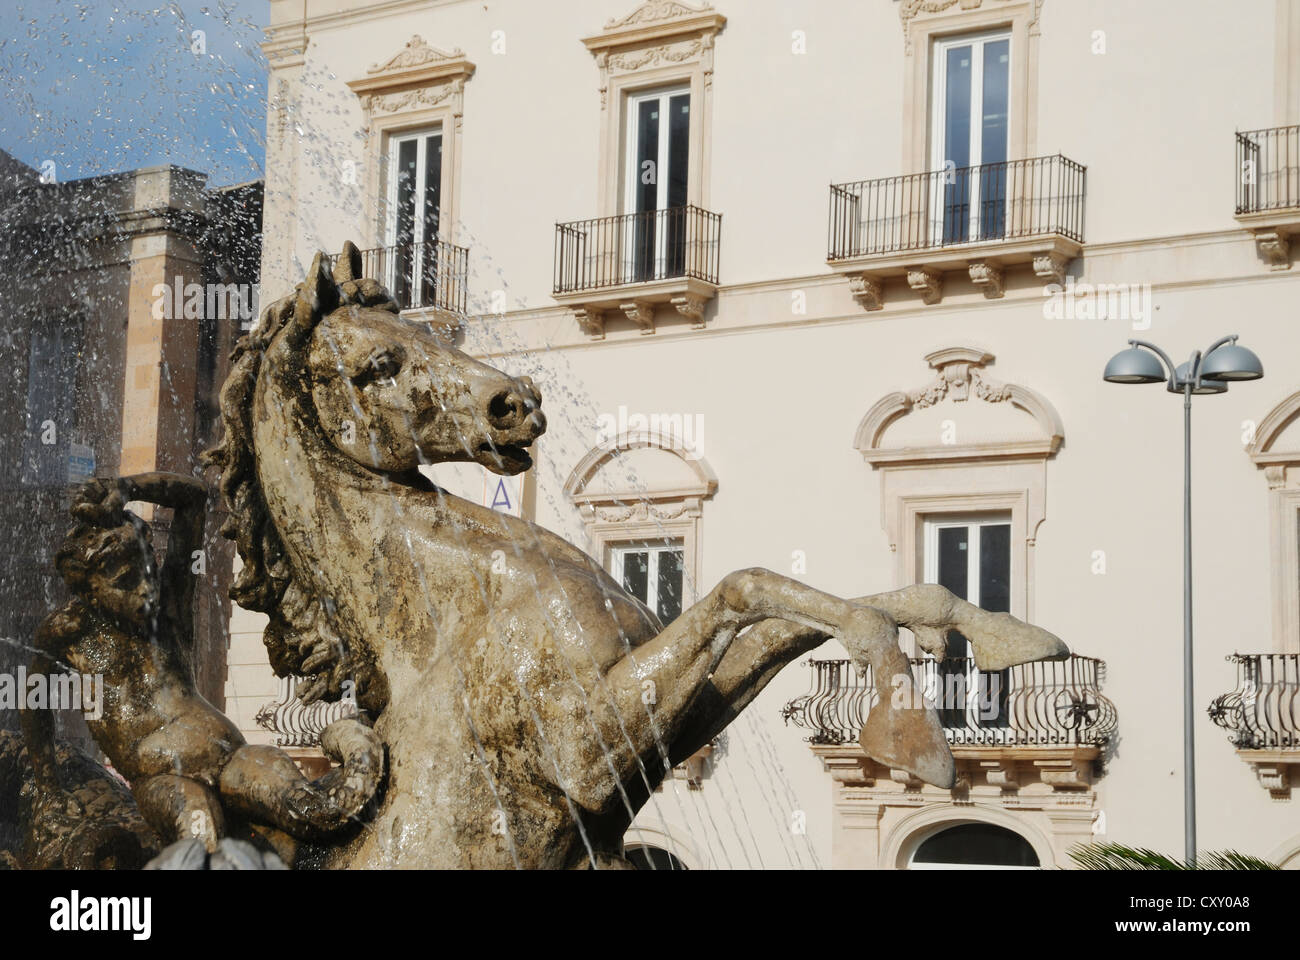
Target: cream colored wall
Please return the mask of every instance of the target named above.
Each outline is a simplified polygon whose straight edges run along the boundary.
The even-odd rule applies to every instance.
[[[896,3],[829,3],[796,12],[776,0],[718,4],[729,20],[716,42],[711,208],[723,214],[721,288],[706,330],[667,325],[652,337],[613,329],[605,342],[590,343],[550,298],[554,222],[596,214],[597,68],[578,40],[634,8],[630,0],[384,4],[387,14],[310,23],[304,76],[322,89],[305,91],[294,170],[268,155],[268,194],[296,177],[293,221],[265,223],[266,232],[290,231],[302,265],[318,245],[330,250],[365,232],[359,200],[337,182],[338,160],[364,161],[360,108],[344,83],[395,53],[413,33],[443,49],[462,48],[478,69],[465,86],[461,242],[470,246],[475,313],[494,289],[506,290],[511,314],[470,323],[464,346],[540,383],[552,427],[539,446],[537,519],[581,543],[582,525],[559,488],[595,440],[595,414],[629,410],[702,415],[705,456],[720,484],[704,509],[701,590],[735,568],[758,565],[789,574],[793,550],[807,555],[806,583],[847,597],[894,587],[893,557],[880,523],[879,478],[852,447],[857,422],[880,396],[929,382],[923,355],[942,346],[977,345],[997,356],[988,374],[1038,390],[1059,410],[1066,441],[1047,467],[1046,517],[1034,546],[1035,618],[1081,652],[1107,661],[1106,693],[1120,711],[1116,752],[1097,788],[1110,838],[1176,852],[1181,849],[1181,405],[1159,388],[1126,389],[1101,383],[1103,364],[1135,332],[1122,320],[1045,320],[1040,280],[1017,274],[997,302],[955,283],[939,306],[892,298],[880,312],[864,313],[824,265],[827,182],[900,173],[903,44]],[[1265,360],[1267,379],[1194,402],[1198,761],[1201,844],[1269,855],[1300,833],[1293,803],[1272,802],[1203,709],[1236,681],[1225,654],[1271,650],[1266,482],[1242,449],[1242,421],[1259,419],[1300,385],[1292,330],[1300,271],[1269,273],[1232,217],[1232,131],[1274,124],[1274,2],[1044,2],[1041,23],[1037,154],[1061,152],[1089,166],[1086,255],[1073,268],[1087,282],[1152,283],[1156,309],[1148,337],[1181,358],[1234,331]],[[794,665],[781,674],[729,732],[726,753],[700,792],[670,785],[637,823],[675,835],[701,866],[830,864],[830,778],[779,708],[807,688],[807,669]],[[255,697],[276,695],[248,670],[257,626],[240,614],[232,652],[232,706],[247,729]],[[269,294],[288,289],[297,275],[262,277]],[[272,0],[273,26],[303,5]],[[790,55],[793,29],[807,31],[808,54]],[[1091,54],[1092,30],[1106,30],[1107,54]],[[984,428],[972,404],[958,430]],[[1106,551],[1106,574],[1091,573],[1095,550]],[[505,30],[506,54],[490,50],[496,29]],[[798,810],[806,816],[806,835],[789,830]],[[807,313],[792,312],[793,294],[806,295]],[[309,18],[328,6],[307,0]]]

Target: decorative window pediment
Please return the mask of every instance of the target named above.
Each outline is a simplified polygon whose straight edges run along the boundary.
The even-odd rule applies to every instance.
[[[388,113],[436,105],[450,99],[457,99],[455,114],[461,114],[459,99],[463,93],[464,81],[473,74],[475,67],[459,49],[448,52],[429,45],[417,34],[387,62],[370,65],[364,78],[348,82],[348,86],[360,97],[367,114]]]
[[[971,13],[975,11],[997,14],[1000,8],[1014,8],[1028,6],[1030,11],[1028,28],[1031,33],[1037,34],[1043,0],[902,0],[899,9],[899,16],[903,27],[907,54],[912,52],[913,36],[913,27],[918,21],[922,24],[931,19],[950,18],[954,15]]]
[[[953,347],[930,352],[924,359],[937,373],[932,381],[914,389],[890,393],[876,402],[860,422],[854,445],[873,466],[931,461],[1014,458],[1047,458],[1057,451],[1065,433],[1058,414],[1044,398],[1022,385],[998,382],[987,375],[984,369],[995,357],[977,348]],[[901,420],[934,408],[934,413],[924,418],[932,422],[919,428],[899,425]],[[979,413],[981,422],[971,425],[971,413]],[[986,405],[1000,406],[1000,410],[975,409]]]
[[[634,71],[663,64],[679,64],[694,60],[703,61],[705,73],[711,77],[713,38],[727,21],[709,5],[697,8],[674,0],[649,0],[624,17],[610,19],[600,33],[584,38],[583,42],[596,58],[602,72],[602,97],[607,89],[608,74]]]

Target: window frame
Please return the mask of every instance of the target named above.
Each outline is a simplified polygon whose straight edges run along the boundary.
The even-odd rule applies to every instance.
[[[681,574],[679,586],[679,604],[684,612],[687,574],[686,565],[685,542],[681,537],[666,536],[661,538],[610,541],[606,543],[606,568],[618,583],[626,589],[624,577],[624,563],[627,555],[642,552],[647,553],[647,594],[643,601],[650,610],[663,621],[663,615],[660,609],[658,590],[659,581],[658,576],[660,559],[663,554],[676,553],[680,555]]]

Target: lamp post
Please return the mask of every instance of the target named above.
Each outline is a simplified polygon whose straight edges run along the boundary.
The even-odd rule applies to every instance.
[[[1125,384],[1166,383],[1168,392],[1183,395],[1184,401],[1184,764],[1185,858],[1191,865],[1197,857],[1194,751],[1192,568],[1191,487],[1191,396],[1226,393],[1230,382],[1256,380],[1263,376],[1262,363],[1253,352],[1236,344],[1237,336],[1231,335],[1218,340],[1203,353],[1195,350],[1187,362],[1176,366],[1165,352],[1153,344],[1138,340],[1129,340],[1130,347],[1114,356],[1106,366],[1103,377],[1106,382]]]

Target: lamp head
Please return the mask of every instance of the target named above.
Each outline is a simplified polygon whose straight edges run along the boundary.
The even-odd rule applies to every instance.
[[[1220,381],[1246,381],[1260,379],[1263,375],[1262,363],[1254,352],[1233,342],[1215,349],[1204,358],[1201,365],[1201,377]]]
[[[1155,355],[1136,346],[1133,346],[1116,354],[1107,364],[1102,377],[1106,382],[1125,384],[1139,384],[1165,382],[1167,378],[1163,367]]]

